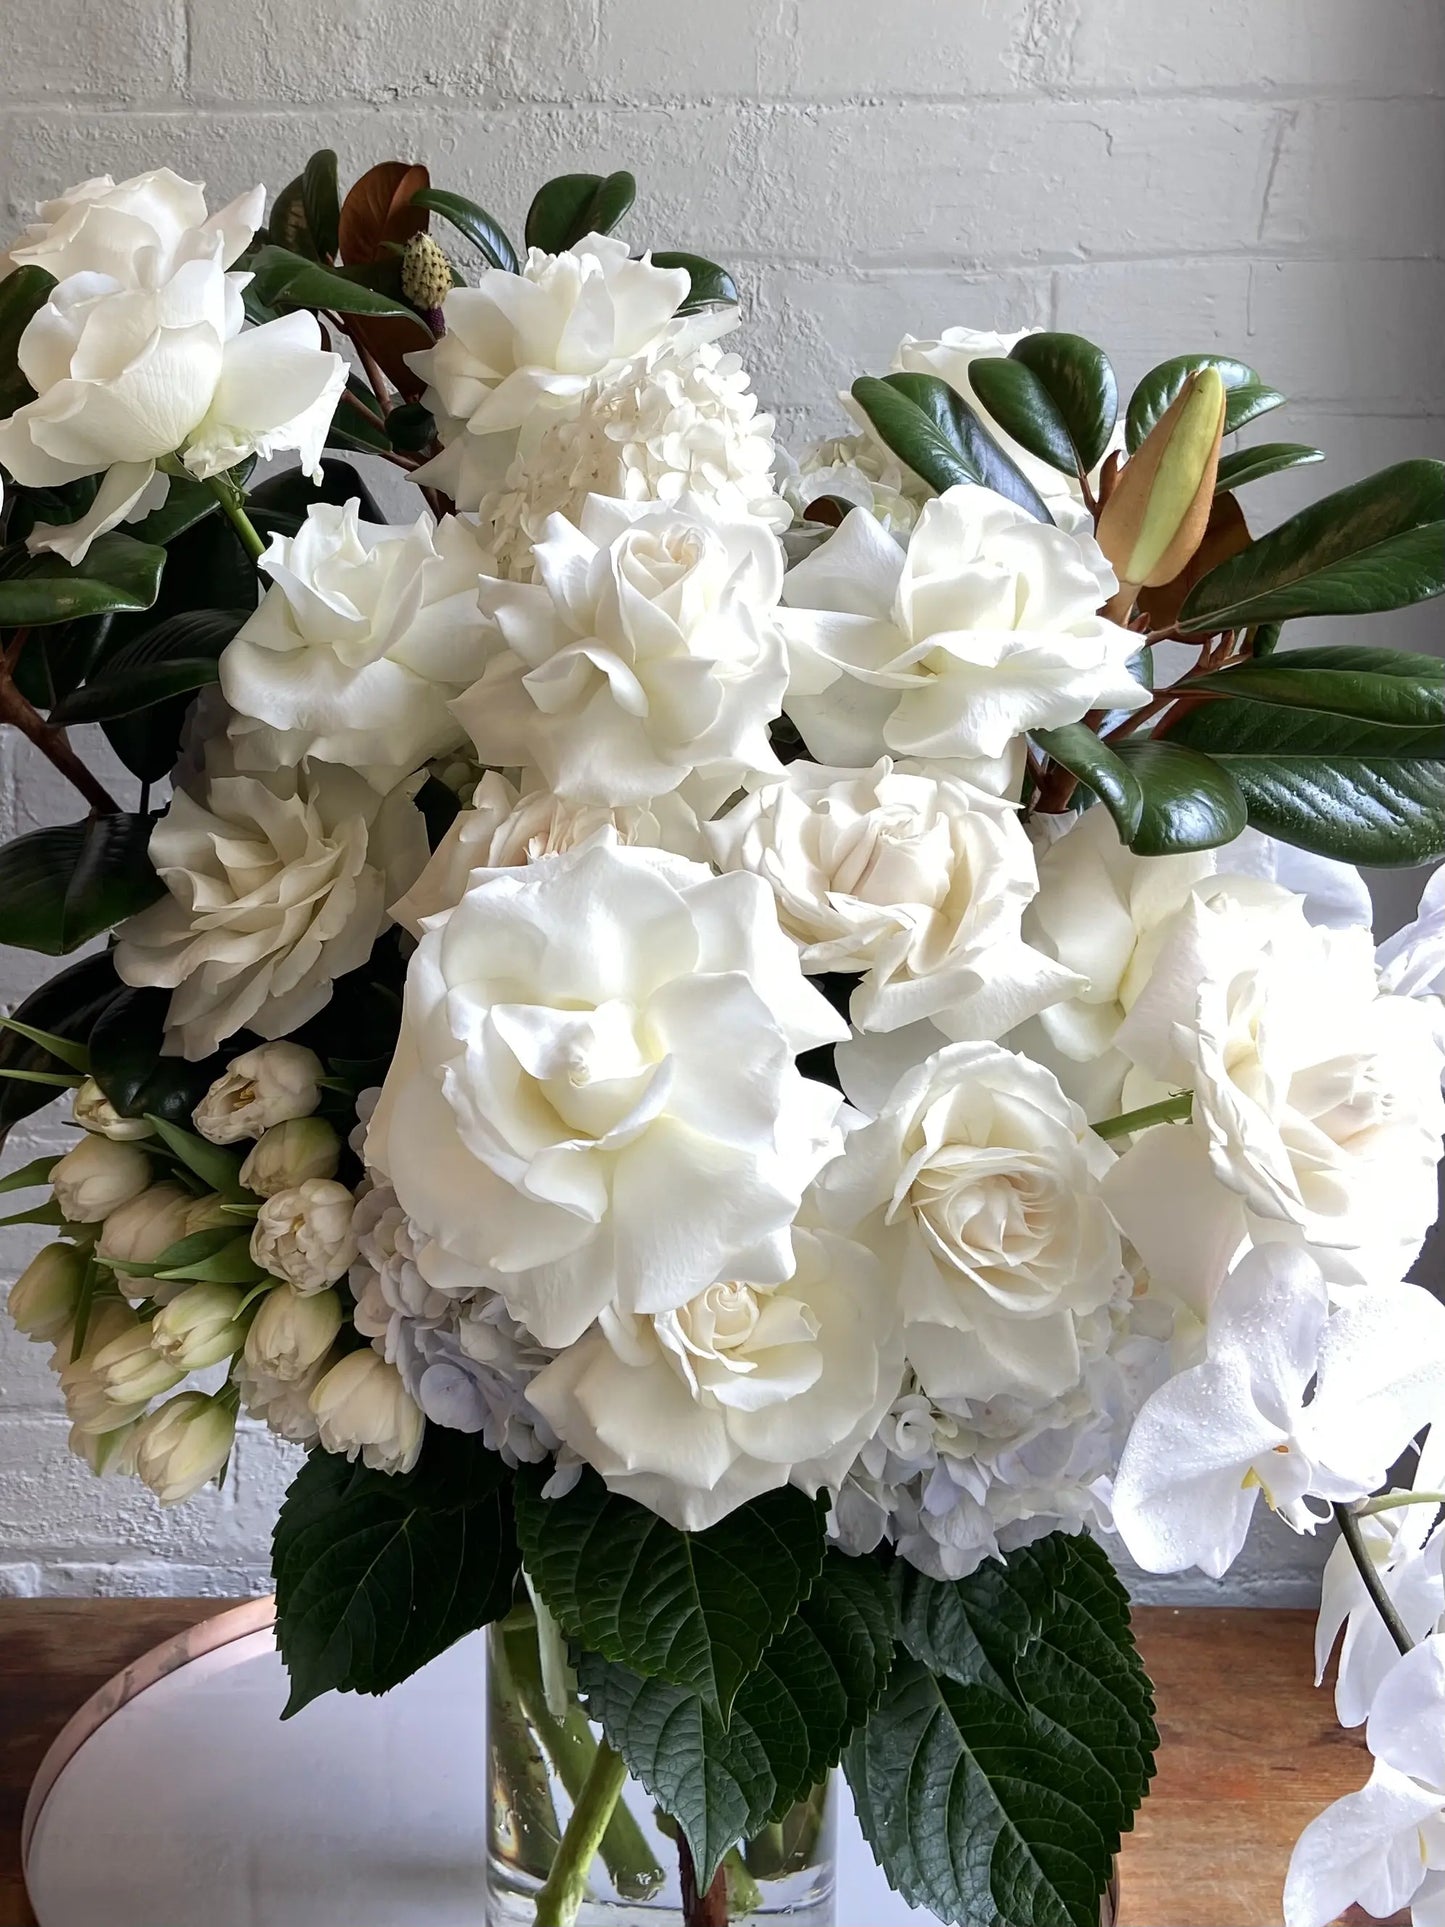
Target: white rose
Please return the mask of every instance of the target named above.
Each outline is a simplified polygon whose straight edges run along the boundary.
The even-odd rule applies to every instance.
[[[234,1444],[235,1414],[227,1404],[203,1392],[192,1391],[169,1400],[139,1424],[135,1441],[136,1472],[144,1484],[167,1506],[187,1500],[224,1469]]]
[[[148,1336],[130,1306],[117,1299],[108,1298],[94,1303],[85,1331],[85,1349],[79,1357],[70,1357],[59,1371],[59,1386],[75,1430],[86,1437],[95,1437],[126,1427],[146,1409],[150,1395],[121,1404],[113,1400],[106,1382],[95,1369],[96,1355],[129,1335],[140,1332],[148,1347]]]
[[[579,847],[604,830],[612,830],[621,844],[665,849],[692,858],[706,858],[707,851],[695,814],[676,792],[643,804],[612,807],[569,802],[542,788],[521,796],[501,774],[489,770],[477,784],[470,807],[458,813],[413,888],[390,909],[393,919],[420,939],[424,919],[456,907],[474,871],[524,865],[539,858]]]
[[[57,1344],[71,1325],[80,1302],[86,1271],[85,1255],[73,1245],[57,1242],[45,1246],[28,1264],[10,1289],[6,1309],[18,1329],[34,1342]]]
[[[313,1178],[263,1200],[250,1241],[251,1258],[266,1271],[304,1293],[317,1293],[344,1276],[358,1253],[352,1221],[356,1201],[347,1187],[333,1180]]]
[[[129,287],[155,288],[166,283],[179,267],[192,260],[216,261],[228,268],[247,247],[264,216],[265,188],[257,185],[214,214],[208,213],[203,187],[162,168],[117,183],[108,175],[90,179],[38,207],[37,218],[0,258],[0,277],[26,265],[42,268],[58,282],[84,272],[106,275]]]
[[[150,857],[169,894],[120,926],[113,960],[124,983],[172,989],[165,1048],[197,1060],[243,1027],[276,1039],[324,1007],[334,978],[362,965],[386,922],[386,906],[412,882],[427,858],[424,825],[405,784],[382,800],[359,774],[332,765],[305,764],[270,776],[212,775],[197,795],[178,790],[151,836]]]
[[[288,1285],[269,1292],[263,1299],[245,1340],[246,1363],[257,1373],[291,1384],[304,1378],[328,1354],[344,1319],[340,1299],[335,1291],[303,1293]]]
[[[869,771],[829,768],[795,760],[778,782],[761,785],[704,832],[719,868],[756,873],[774,890],[781,926],[798,942],[805,972],[863,972],[850,1004],[851,1021],[862,1030],[890,1030],[946,1011],[950,1036],[996,1038],[1049,1001],[1074,988],[1076,979],[1020,940],[1020,918],[1037,885],[1031,843],[1012,809],[942,772],[897,768],[885,757]]]
[[[853,767],[871,763],[883,749],[924,758],[1000,758],[1023,732],[1079,721],[1092,707],[1138,709],[1150,695],[1127,669],[1139,638],[1096,613],[1118,584],[1092,536],[1045,525],[989,489],[960,484],[926,504],[905,553],[868,512],[853,509],[832,536],[788,573],[780,621],[789,650],[790,682],[786,707],[814,757]]]
[[[139,1322],[90,1353],[90,1365],[98,1386],[115,1407],[144,1406],[153,1398],[170,1390],[185,1377],[187,1371],[154,1348],[151,1325]]]
[[[748,770],[778,770],[767,727],[780,714],[787,667],[771,617],[782,585],[782,554],[775,537],[762,523],[718,520],[688,497],[674,504],[626,503],[592,496],[577,527],[554,516],[536,550],[536,583],[482,582],[481,601],[499,646],[478,683],[453,705],[484,763],[534,765],[549,789],[574,801],[615,805],[639,803],[672,791],[694,776],[713,801],[721,801]]]
[[[306,756],[359,769],[385,791],[426,761],[461,744],[464,733],[447,705],[482,673],[487,649],[475,594],[485,561],[473,527],[451,515],[436,524],[425,514],[411,527],[386,527],[360,522],[358,499],[343,506],[314,505],[296,537],[275,536],[260,565],[274,584],[219,659],[220,686],[234,713],[229,730],[240,768],[267,770],[298,763]]]
[[[340,1159],[340,1140],[334,1128],[322,1118],[296,1117],[267,1128],[243,1162],[239,1175],[241,1186],[266,1199],[312,1178],[334,1178]]]
[[[1123,1272],[1120,1242],[1097,1181],[1114,1159],[1047,1070],[991,1043],[962,1043],[947,1047],[904,1075],[876,1119],[853,1133],[822,1181],[829,1217],[879,1250],[885,1268],[901,1278],[908,1356],[925,1392],[936,1398],[1050,1400],[1080,1383],[1080,1321],[1110,1302]]]
[[[399,1474],[412,1470],[420,1451],[425,1423],[421,1411],[406,1390],[397,1371],[369,1349],[349,1354],[322,1376],[309,1397],[323,1449],[354,1460],[359,1456],[370,1469]]]
[[[149,1186],[142,1194],[130,1199],[107,1215],[96,1249],[98,1259],[145,1266],[153,1264],[166,1250],[201,1227],[190,1224],[190,1212],[197,1201],[194,1194],[181,1184],[168,1180]],[[149,1281],[141,1289],[149,1291]]]
[[[1422,891],[1418,917],[1380,945],[1376,955],[1382,990],[1423,1000],[1438,1027],[1445,1053],[1445,865],[1433,872]]]
[[[138,1141],[154,1135],[154,1126],[145,1118],[124,1117],[119,1113],[94,1078],[87,1076],[74,1093],[72,1113],[74,1121],[85,1130],[119,1142]]]
[[[225,1144],[260,1137],[269,1127],[310,1116],[320,1101],[321,1062],[312,1051],[287,1039],[277,1039],[240,1054],[210,1087],[191,1115],[196,1131],[213,1144]]]
[[[246,1340],[246,1327],[240,1320],[245,1293],[237,1286],[200,1282],[188,1286],[165,1304],[151,1323],[151,1342],[157,1354],[185,1372],[199,1371],[233,1357]]]
[[[524,867],[479,873],[451,916],[431,923],[410,963],[400,1040],[367,1136],[366,1159],[389,1179],[414,1226],[437,1247],[435,1282],[448,1262],[474,1287],[490,1285],[544,1345],[570,1344],[608,1304],[639,1313],[675,1309],[722,1275],[778,1283],[793,1263],[787,1232],[808,1183],[834,1147],[838,1094],[799,1076],[796,1053],[839,1039],[847,1028],[805,979],[764,884],[746,874],[718,878],[684,859],[601,841]]]
[[[932,492],[871,433],[811,443],[795,464],[781,458],[783,495],[801,519],[813,503],[826,496],[867,510],[890,534],[906,539]]]
[[[150,1160],[136,1145],[89,1134],[52,1166],[49,1179],[59,1211],[68,1223],[97,1223],[148,1188],[151,1176]]]
[[[605,1312],[599,1324],[533,1379],[526,1394],[565,1444],[596,1469],[611,1488],[638,1500],[682,1530],[701,1531],[760,1493],[791,1483],[810,1493],[838,1487],[861,1443],[869,1437],[898,1390],[903,1360],[897,1303],[886,1276],[868,1250],[831,1232],[797,1231],[794,1275],[783,1284],[714,1283],[676,1309],[651,1316]]]

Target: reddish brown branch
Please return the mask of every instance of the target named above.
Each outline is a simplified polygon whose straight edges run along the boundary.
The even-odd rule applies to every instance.
[[[699,1894],[695,1866],[686,1840],[679,1836],[678,1845],[681,1896],[684,1927],[728,1927],[729,1910],[725,1870],[720,1867],[706,1893]]]
[[[77,756],[63,730],[49,725],[14,685],[7,663],[0,667],[0,724],[9,723],[30,741],[72,784],[86,799],[95,813],[118,813],[120,806]]]

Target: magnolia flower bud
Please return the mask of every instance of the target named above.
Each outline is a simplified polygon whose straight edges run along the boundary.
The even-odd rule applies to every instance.
[[[1156,587],[1174,580],[1197,550],[1205,532],[1213,502],[1227,407],[1227,392],[1217,368],[1205,367],[1193,374],[1126,467],[1103,510],[1097,530],[1098,541],[1124,585]]]
[[[187,1392],[167,1401],[139,1425],[136,1442],[136,1469],[140,1478],[165,1506],[186,1500],[222,1471],[232,1450],[237,1423],[232,1407],[203,1392]]]
[[[138,1421],[132,1420],[109,1431],[94,1434],[83,1430],[79,1425],[72,1425],[68,1437],[68,1447],[72,1454],[86,1463],[95,1475],[133,1476],[135,1472]]]
[[[334,1177],[340,1158],[340,1140],[334,1128],[321,1117],[295,1118],[269,1128],[248,1154],[240,1170],[240,1184],[265,1199],[314,1178],[327,1179]]]
[[[117,1406],[143,1405],[171,1389],[187,1374],[153,1348],[151,1326],[140,1322],[93,1353],[91,1367],[104,1394]]]
[[[319,1103],[322,1065],[313,1052],[289,1041],[277,1040],[248,1051],[233,1061],[225,1074],[212,1085],[193,1113],[195,1129],[212,1143],[225,1144],[256,1137],[273,1125],[311,1114]]]
[[[151,1168],[147,1155],[131,1143],[114,1142],[104,1136],[88,1135],[52,1167],[50,1179],[56,1201],[66,1221],[73,1223],[94,1223],[103,1221],[115,1210],[144,1191],[150,1183]]]
[[[94,1078],[88,1076],[73,1094],[73,1120],[85,1130],[119,1142],[140,1140],[154,1135],[154,1128],[147,1119],[125,1117],[119,1113]]]
[[[429,234],[421,233],[412,237],[406,246],[402,257],[401,288],[406,299],[423,311],[439,310],[453,286],[451,263],[444,251]]]
[[[171,1180],[153,1185],[112,1212],[105,1220],[95,1252],[99,1259],[139,1265],[151,1265],[171,1246],[190,1234],[189,1213],[196,1200],[191,1192]]]
[[[265,1297],[246,1337],[245,1354],[248,1365],[260,1375],[290,1383],[302,1379],[329,1351],[342,1323],[342,1306],[338,1294],[331,1289],[306,1295],[284,1285]]]
[[[370,1469],[394,1473],[410,1471],[419,1456],[425,1422],[421,1410],[407,1392],[398,1370],[369,1349],[350,1353],[321,1377],[309,1400],[323,1448],[353,1460],[359,1455]]]
[[[85,1257],[75,1246],[58,1242],[44,1247],[31,1261],[13,1285],[8,1300],[9,1314],[20,1331],[36,1342],[56,1343],[73,1321],[78,1305],[86,1266]]]
[[[358,1254],[357,1242],[352,1227],[354,1200],[349,1189],[333,1180],[313,1178],[263,1201],[251,1239],[250,1252],[257,1265],[304,1293],[318,1292],[343,1277]]]
[[[201,1282],[190,1285],[159,1310],[151,1326],[151,1343],[158,1354],[184,1373],[200,1370],[234,1356],[246,1340],[246,1327],[237,1320],[246,1294],[237,1286]]]

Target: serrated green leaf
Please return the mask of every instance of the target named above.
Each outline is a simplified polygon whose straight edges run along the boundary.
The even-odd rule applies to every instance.
[[[566,174],[546,182],[533,200],[526,219],[525,244],[555,255],[568,249],[590,233],[610,234],[636,201],[636,181],[630,173],[621,171],[605,176],[587,173]]]
[[[1033,740],[1052,758],[1087,784],[1106,806],[1119,828],[1121,839],[1128,845],[1138,832],[1144,808],[1144,792],[1141,783],[1129,766],[1085,724],[1080,723],[1046,731],[1033,732]]]
[[[739,299],[738,289],[731,274],[716,263],[698,255],[681,251],[653,251],[651,255],[652,265],[664,269],[684,268],[690,276],[689,293],[676,312],[680,315],[688,315],[706,309],[724,306],[737,306]]]
[[[1134,454],[1179,395],[1191,375],[1207,367],[1217,370],[1226,388],[1225,433],[1232,434],[1283,403],[1286,397],[1264,384],[1252,368],[1229,357],[1205,354],[1177,356],[1147,373],[1132,396],[1126,416],[1126,443],[1129,454]]]
[[[1129,846],[1142,856],[1169,855],[1212,848],[1234,840],[1248,824],[1244,797],[1228,771],[1217,762],[1193,749],[1182,749],[1171,736],[1170,741],[1120,741],[1114,750],[1142,787],[1144,808]]]
[[[146,610],[156,601],[167,551],[116,531],[95,539],[83,561],[73,566],[57,555],[47,553],[24,557],[0,582],[0,627],[39,627],[112,612]]]
[[[965,482],[990,487],[1045,523],[1053,521],[1041,497],[984,428],[977,415],[947,383],[931,375],[893,374],[882,379],[863,376],[853,383],[852,394],[882,440],[902,462],[938,493]]]
[[[320,257],[333,257],[338,250],[339,198],[337,154],[330,150],[320,150],[310,157],[301,176],[301,196],[309,239]]]
[[[147,849],[153,817],[115,813],[30,832],[0,848],[0,942],[54,956],[68,952],[154,901],[165,892],[149,860]]]
[[[818,1504],[790,1487],[764,1494],[702,1533],[684,1534],[636,1502],[612,1493],[590,1472],[562,1499],[541,1498],[546,1472],[527,1467],[518,1479],[517,1530],[528,1574],[568,1637],[612,1662],[696,1693],[714,1716],[725,1721],[743,1680],[807,1594],[822,1567],[825,1542]]]
[[[491,267],[515,274],[520,272],[521,263],[512,242],[499,222],[474,202],[464,196],[443,190],[427,188],[412,196],[412,204],[439,215],[460,232],[482,255]]]
[[[1323,451],[1304,445],[1275,443],[1255,445],[1231,451],[1220,456],[1216,486],[1216,493],[1233,491],[1254,481],[1301,466],[1313,464],[1325,460]]]

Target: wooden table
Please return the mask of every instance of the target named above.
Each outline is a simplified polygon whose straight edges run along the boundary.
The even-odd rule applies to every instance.
[[[1368,1763],[1360,1737],[1337,1728],[1329,1695],[1311,1687],[1313,1614],[1287,1611],[1142,1609],[1137,1616],[1140,1644],[1157,1688],[1163,1740],[1154,1790],[1124,1848],[1122,1927],[1279,1927],[1282,1882],[1292,1843],[1306,1822],[1333,1798],[1364,1783]],[[0,1927],[33,1927],[19,1868],[19,1828],[29,1782],[50,1740],[83,1699],[146,1649],[222,1607],[225,1602],[176,1600],[0,1601]]]

